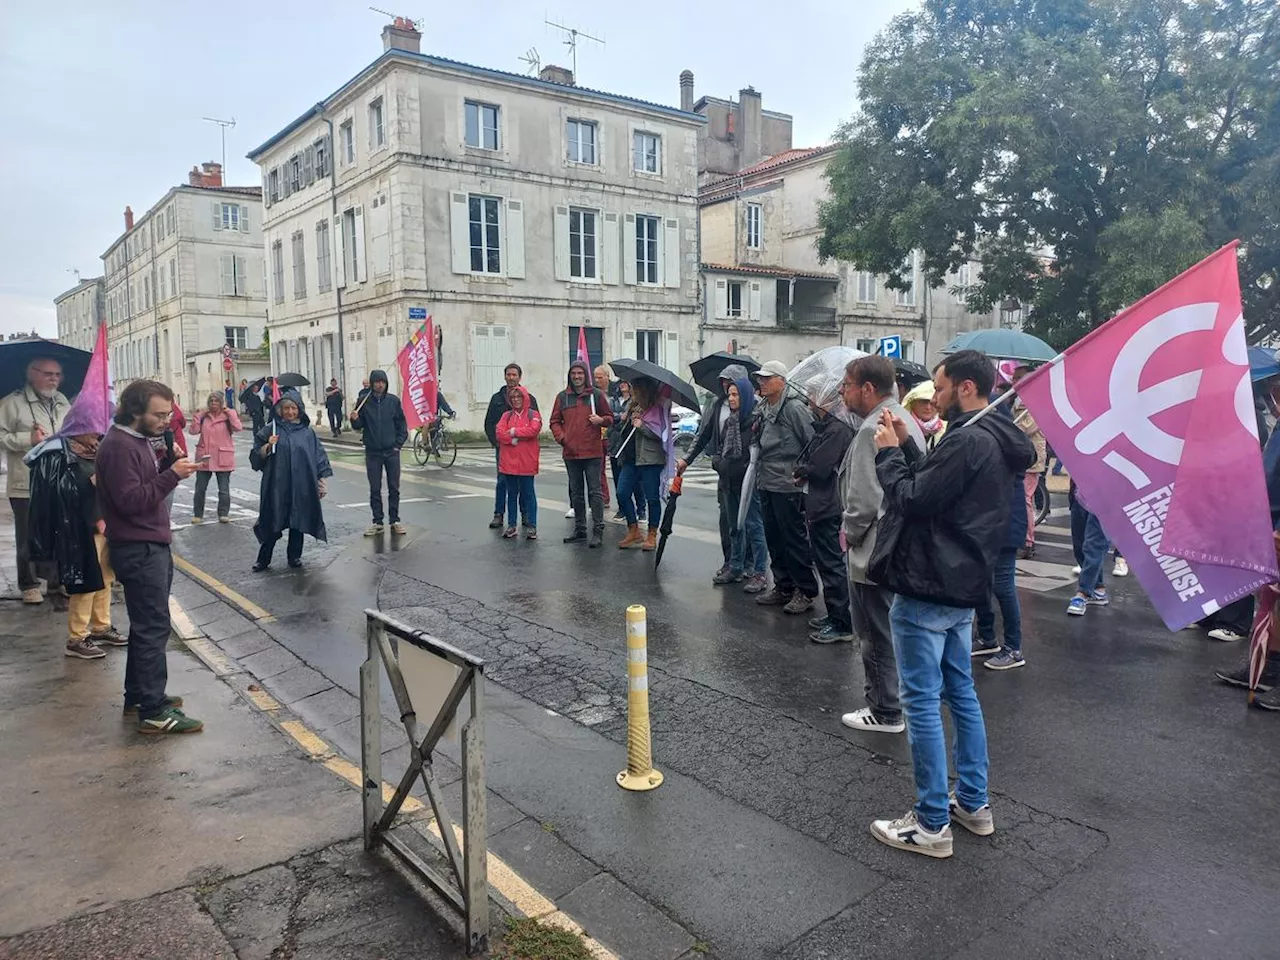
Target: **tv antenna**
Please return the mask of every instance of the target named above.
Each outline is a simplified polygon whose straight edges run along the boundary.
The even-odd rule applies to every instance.
[[[534,76],[538,75],[541,69],[541,63],[540,56],[536,48],[531,47],[524,55],[518,58],[519,60],[527,65],[529,74]]]
[[[546,24],[563,32],[567,38],[563,41],[570,51],[572,60],[572,66],[575,82],[577,82],[578,73],[577,66],[577,48],[579,38],[605,45],[605,40],[586,33],[575,28],[566,26],[549,20],[544,20]]]
[[[228,127],[233,128],[237,125],[234,117],[228,120],[207,117],[203,117],[202,120],[219,125],[221,129],[222,167],[223,183],[227,183],[226,148],[226,131]]]
[[[387,17],[397,22],[402,21],[406,23],[411,24],[414,30],[421,32],[423,19],[412,19],[394,14],[376,7],[368,6],[369,10]]]
[[[81,281],[81,273],[78,268],[67,268],[66,272],[71,272],[75,276],[78,286]]]

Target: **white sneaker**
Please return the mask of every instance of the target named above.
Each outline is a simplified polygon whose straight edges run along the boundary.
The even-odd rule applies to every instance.
[[[949,795],[949,810],[951,821],[959,824],[977,836],[991,836],[995,831],[992,811],[989,804],[982,806],[979,810],[972,812],[966,810],[960,805],[954,791]]]
[[[572,519],[576,516],[574,508],[570,506],[564,515],[566,519]]]
[[[889,846],[935,858],[948,858],[952,856],[953,839],[949,824],[937,832],[931,832],[919,824],[915,811],[911,810],[904,817],[894,820],[874,820],[871,825],[871,833],[879,841]]]
[[[842,724],[853,729],[867,731],[894,734],[902,733],[905,729],[905,722],[901,720],[895,723],[882,721],[877,718],[870,707],[863,707],[851,713],[844,714],[841,719]]]
[[[1115,557],[1112,573],[1114,577],[1127,577],[1129,574],[1129,566],[1126,559],[1121,556]]]
[[[364,531],[364,536],[369,537],[379,536],[383,534],[384,530],[384,526],[379,523],[373,523]]]
[[[1074,565],[1071,569],[1072,574],[1076,576],[1080,574],[1082,568],[1078,565]]]
[[[1224,642],[1238,642],[1248,638],[1244,635],[1228,628],[1216,628],[1208,632],[1209,638]]]

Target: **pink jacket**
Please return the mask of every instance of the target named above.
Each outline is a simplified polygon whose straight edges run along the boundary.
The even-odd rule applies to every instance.
[[[235,469],[235,452],[232,434],[242,429],[242,422],[235,410],[225,409],[217,415],[206,413],[196,416],[187,426],[189,434],[201,436],[196,448],[196,459],[206,456],[210,457],[209,461],[200,463],[198,470],[217,472],[228,472]]]

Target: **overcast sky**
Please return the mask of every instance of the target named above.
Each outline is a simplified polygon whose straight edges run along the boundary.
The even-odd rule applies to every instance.
[[[198,162],[220,159],[219,129],[201,117],[236,118],[236,127],[227,133],[228,182],[258,186],[259,172],[243,155],[335,90],[381,54],[380,30],[387,20],[360,0],[269,3],[228,0],[207,4],[122,0],[42,4],[26,0],[0,0],[0,185],[7,215],[0,219],[0,335],[33,329],[56,336],[53,297],[74,285],[73,267],[87,278],[102,273],[101,255],[123,230],[124,206],[142,214]],[[472,5],[421,0],[383,0],[373,5],[423,21],[422,51],[490,67],[525,72],[520,56],[534,46],[544,63],[570,64],[559,33],[544,25],[544,16],[603,38],[606,46],[579,41],[579,82],[586,86],[673,105],[679,104],[678,74],[687,67],[695,73],[695,95],[732,96],[749,84],[763,93],[764,107],[794,115],[796,147],[825,143],[854,106],[856,66],[867,41],[915,0],[861,0],[857,3],[657,0],[614,8],[584,0],[553,0],[547,9],[514,0],[490,0],[480,18]]]

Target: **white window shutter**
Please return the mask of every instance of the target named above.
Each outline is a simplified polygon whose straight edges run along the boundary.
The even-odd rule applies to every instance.
[[[627,330],[623,332],[623,348],[622,352],[624,357],[633,359],[637,358],[636,343],[636,335],[634,330]]]
[[[470,253],[468,195],[464,193],[450,193],[450,233],[453,273],[470,274]]]
[[[750,288],[748,310],[748,319],[756,321],[761,320],[761,283],[758,281],[751,281]]]
[[[571,280],[569,225],[569,207],[557,205],[554,208],[554,227],[553,231],[554,253],[554,271],[555,279],[559,281],[566,281]]]
[[[335,283],[337,288],[343,288],[347,285],[346,276],[345,241],[343,234],[343,219],[340,215],[333,218],[333,227],[332,231],[334,255],[332,260],[335,274]]]
[[[681,258],[679,219],[666,219],[663,240],[663,284],[669,288],[678,288],[681,284],[681,272],[680,268]]]
[[[365,233],[363,211],[363,206],[355,206],[353,210],[355,255],[355,266],[357,274],[357,281],[363,284],[367,279]]]
[[[664,360],[666,368],[671,371],[680,374],[680,345],[678,332],[668,331],[665,335],[665,343]]]
[[[234,256],[229,254],[220,255],[220,291],[223,296],[235,296],[234,271]]]
[[[619,283],[618,270],[618,263],[620,243],[618,217],[617,213],[604,213],[601,240],[602,246],[600,260],[602,282],[606,284],[615,284]]]
[[[240,232],[249,233],[249,207],[241,204],[239,215],[239,222]]]
[[[247,261],[245,256],[235,256],[235,267],[236,291],[237,295],[244,296],[249,296],[247,265]]]
[[[214,231],[222,229],[222,218],[221,203],[215,200],[212,205],[213,223]]]
[[[505,233],[506,249],[505,253],[506,265],[505,273],[510,278],[525,278],[524,219],[522,201],[507,199],[505,203]]]
[[[623,261],[623,270],[624,284],[635,285],[637,281],[637,262],[636,257],[637,251],[636,218],[635,214],[625,214],[625,223]]]
[[[726,280],[722,279],[715,280],[714,307],[714,316],[718,319],[723,319],[728,317],[728,284]]]

